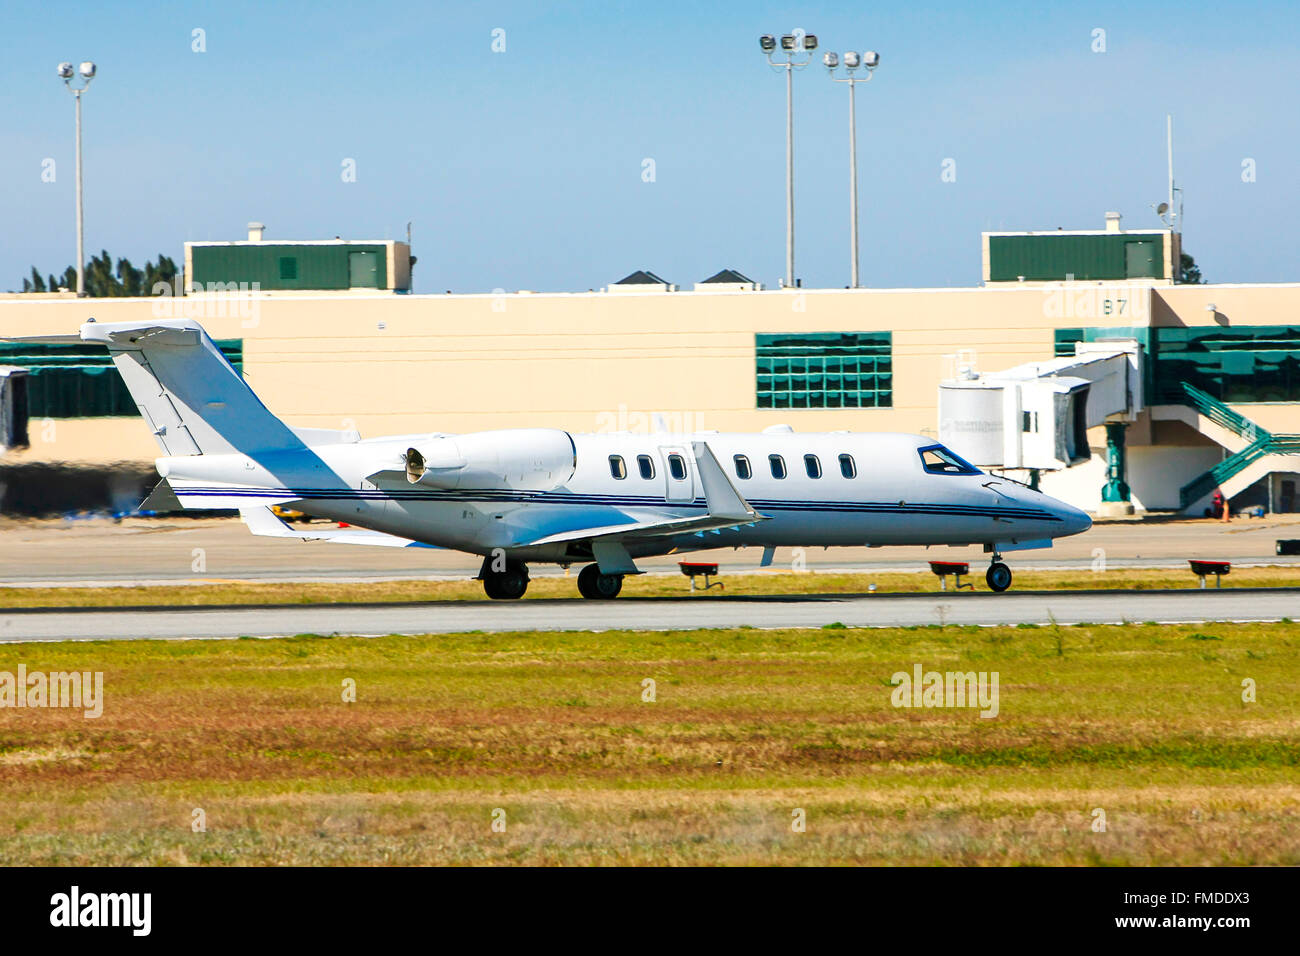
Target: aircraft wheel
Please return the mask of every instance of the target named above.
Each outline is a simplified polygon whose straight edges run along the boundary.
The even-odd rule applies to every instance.
[[[623,576],[616,574],[604,574],[600,572],[597,564],[592,564],[583,568],[578,576],[577,583],[580,594],[587,599],[613,599],[620,593],[623,582]]]
[[[522,598],[526,592],[529,580],[526,566],[511,562],[504,571],[487,573],[482,579],[485,593],[489,598],[499,600],[512,600]]]
[[[1001,562],[993,562],[986,572],[986,581],[991,590],[1000,593],[1006,591],[1012,583],[1012,573],[1009,567]]]

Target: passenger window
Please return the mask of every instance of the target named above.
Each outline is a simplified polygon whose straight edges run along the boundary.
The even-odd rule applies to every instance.
[[[848,454],[841,454],[839,457],[840,470],[844,478],[851,479],[856,476],[856,468],[854,460],[852,456]]]
[[[786,466],[783,457],[777,454],[769,455],[769,461],[772,478],[783,479],[786,477]]]
[[[624,459],[620,456],[612,454],[609,458],[610,471],[613,478],[621,480],[626,478],[627,474]]]
[[[748,458],[744,455],[735,455],[733,460],[737,477],[743,480],[749,480],[752,476],[752,469]]]
[[[638,465],[641,477],[647,480],[653,479],[655,475],[655,470],[653,460],[649,455],[639,455],[637,458]]]
[[[674,480],[684,480],[687,475],[685,461],[681,455],[673,454],[668,457],[669,472],[671,476]]]
[[[918,449],[925,471],[931,474],[966,475],[977,475],[981,473],[978,469],[941,445],[936,445]]]
[[[807,476],[816,480],[822,476],[822,471],[819,459],[816,455],[810,454],[805,454],[804,459]]]

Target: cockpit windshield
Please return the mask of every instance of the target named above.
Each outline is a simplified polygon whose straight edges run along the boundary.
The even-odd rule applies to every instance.
[[[978,469],[942,445],[933,445],[918,449],[924,469],[928,474],[959,475],[978,475],[982,473]]]

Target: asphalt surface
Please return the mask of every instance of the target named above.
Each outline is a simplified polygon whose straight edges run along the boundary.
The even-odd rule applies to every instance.
[[[83,639],[217,638],[338,633],[365,634],[532,630],[683,629],[705,627],[819,627],[836,622],[851,626],[881,626],[1162,621],[1267,620],[1300,616],[1300,590],[1196,589],[1189,570],[1188,590],[1067,592],[976,592],[748,597],[713,594],[600,602],[566,599],[365,605],[168,608],[168,587],[224,581],[461,579],[475,575],[479,559],[455,552],[364,547],[252,537],[238,519],[12,521],[0,524],[0,586],[155,584],[156,609],[0,610],[0,642]],[[1187,558],[1224,558],[1240,566],[1282,564],[1300,568],[1300,558],[1274,555],[1277,538],[1300,538],[1300,516],[1286,515],[1259,520],[1146,522],[1100,522],[1088,533],[1059,541],[1054,549],[1006,555],[1013,569],[1097,567],[1099,559],[1112,571],[1129,567],[1187,567]],[[809,570],[924,570],[928,560],[968,560],[976,574],[989,558],[974,548],[778,549],[773,571],[800,563]],[[695,552],[689,559],[719,562],[723,574],[756,570],[761,551]],[[640,562],[646,571],[675,571],[678,554]],[[558,569],[534,566],[533,577],[559,573]]]
[[[0,642],[93,639],[230,638],[303,634],[411,634],[473,631],[671,629],[750,627],[764,628],[818,627],[837,622],[849,626],[971,625],[1077,623],[1261,621],[1300,616],[1300,589],[1198,589],[1165,591],[900,594],[730,598],[720,597],[625,599],[603,602],[575,599],[332,606],[305,606],[0,612]]]
[[[93,519],[0,522],[0,586],[153,583],[203,583],[226,580],[295,581],[307,580],[467,578],[477,573],[480,559],[463,553],[423,549],[400,549],[253,537],[238,519]],[[1237,519],[1229,523],[1207,520],[1162,522],[1099,521],[1088,533],[1058,540],[1052,549],[1006,554],[1011,569],[1092,568],[1102,559],[1108,568],[1186,566],[1188,558],[1223,558],[1238,564],[1289,564],[1300,568],[1300,556],[1275,556],[1275,540],[1300,537],[1300,515],[1276,515],[1261,519]],[[973,571],[987,564],[989,558],[977,547],[777,549],[773,570],[789,570],[797,561],[811,570],[926,570],[928,560],[969,561]],[[719,563],[723,573],[758,569],[761,549],[705,551],[638,561],[645,571],[674,571],[682,558]],[[533,565],[532,577],[561,573],[553,566]]]

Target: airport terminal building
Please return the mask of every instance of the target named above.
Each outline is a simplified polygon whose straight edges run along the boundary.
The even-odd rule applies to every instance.
[[[894,289],[766,289],[729,267],[686,288],[642,269],[597,291],[573,293],[410,294],[410,249],[400,241],[265,241],[259,228],[244,242],[186,244],[186,281],[205,291],[144,298],[84,299],[58,293],[0,295],[0,331],[9,336],[67,334],[92,317],[101,322],[190,317],[201,322],[271,410],[293,426],[357,430],[364,436],[548,425],[573,431],[758,431],[782,424],[799,431],[907,431],[940,437],[940,384],[967,381],[1121,342],[1140,352],[1138,401],[1086,429],[1086,452],[1060,470],[1008,471],[1090,512],[1112,507],[1200,514],[1217,491],[1240,507],[1300,511],[1300,284],[1178,284],[1179,236],[1168,230],[1125,231],[1110,215],[1101,231],[984,234],[982,286],[970,288]],[[105,353],[85,346],[0,343],[0,366],[28,370],[23,388],[29,421],[0,461],[0,483],[32,467],[146,468],[159,451]],[[1018,410],[1014,421],[1027,432],[1050,425]]]

